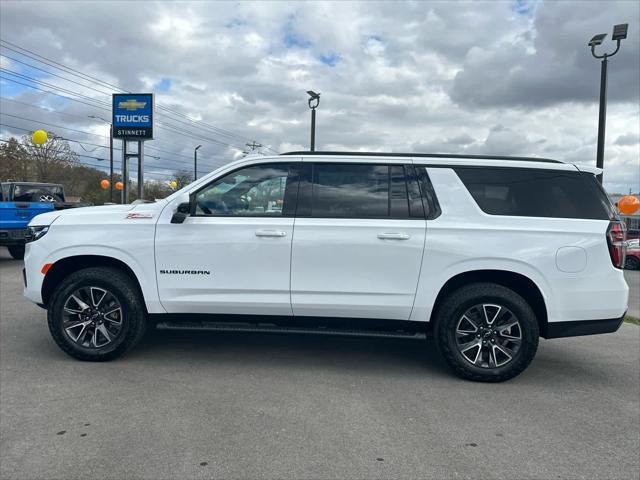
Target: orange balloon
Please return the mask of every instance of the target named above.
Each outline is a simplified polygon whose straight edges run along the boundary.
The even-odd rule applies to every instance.
[[[123,190],[124,186],[122,182],[116,182],[115,184],[115,188],[118,190]]]
[[[109,188],[110,184],[109,180],[105,179],[102,179],[100,183],[100,187],[105,190]]]
[[[630,215],[634,213],[640,209],[640,201],[637,197],[630,195],[625,195],[618,201],[617,206],[620,212],[625,215]]]

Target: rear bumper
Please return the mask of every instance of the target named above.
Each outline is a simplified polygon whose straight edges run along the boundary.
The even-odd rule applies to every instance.
[[[617,331],[622,323],[625,315],[621,317],[609,319],[597,320],[568,321],[560,322],[552,322],[547,325],[547,331],[544,337],[548,339],[598,334],[611,333]]]
[[[21,245],[25,243],[25,236],[27,232],[27,229],[2,229],[0,232],[0,246],[6,246]]]

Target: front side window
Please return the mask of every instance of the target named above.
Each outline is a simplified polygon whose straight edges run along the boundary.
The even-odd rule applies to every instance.
[[[194,210],[196,215],[233,216],[282,216],[285,200],[285,193],[289,176],[289,163],[269,164],[256,165],[235,171],[213,182],[195,194],[195,201]]]

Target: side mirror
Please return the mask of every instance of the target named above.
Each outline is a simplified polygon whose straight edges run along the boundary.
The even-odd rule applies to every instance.
[[[171,219],[171,223],[178,224],[182,223],[189,217],[190,211],[190,202],[185,202],[179,204],[176,210]]]

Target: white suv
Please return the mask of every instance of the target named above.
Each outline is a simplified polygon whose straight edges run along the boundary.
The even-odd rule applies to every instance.
[[[325,333],[382,333],[390,335],[432,335],[447,362],[465,379],[500,382],[521,373],[532,360],[540,339],[617,331],[627,308],[628,290],[621,267],[624,263],[624,229],[595,176],[600,170],[545,159],[441,155],[313,152],[295,152],[273,157],[252,157],[231,163],[154,204],[105,206],[40,214],[31,222],[25,260],[25,296],[48,309],[48,324],[54,340],[67,353],[81,360],[109,360],[138,343],[147,325],[180,328],[299,331],[308,330]]]

